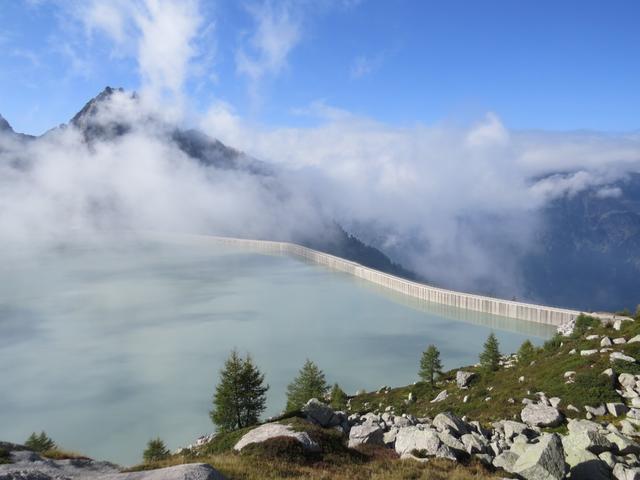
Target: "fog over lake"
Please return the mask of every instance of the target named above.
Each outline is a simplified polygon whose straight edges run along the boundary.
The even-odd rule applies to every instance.
[[[120,241],[117,247],[94,242],[78,243],[37,251],[5,246],[0,254],[0,438],[22,443],[32,431],[46,430],[62,447],[127,465],[138,462],[148,439],[159,435],[173,449],[215,429],[208,416],[219,370],[232,348],[252,355],[269,382],[267,415],[277,414],[285,405],[285,389],[307,357],[315,361],[325,372],[329,383],[337,382],[350,394],[359,389],[374,390],[383,385],[400,386],[416,381],[419,356],[429,343],[439,347],[445,368],[474,363],[490,330],[496,333],[503,352],[514,352],[526,337],[539,344],[554,333],[551,327],[440,306],[421,304],[349,276],[291,258],[212,245],[199,241]]]

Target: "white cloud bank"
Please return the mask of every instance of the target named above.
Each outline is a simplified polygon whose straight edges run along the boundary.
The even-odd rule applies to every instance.
[[[156,102],[163,101],[174,107],[182,108],[184,85],[195,72],[203,71],[202,62],[211,58],[203,56],[202,47],[212,30],[212,24],[204,24],[200,3],[196,0],[114,0],[108,3],[98,0],[91,1],[69,4],[65,8],[71,12],[76,19],[82,23],[88,36],[103,34],[113,42],[113,55],[134,57],[137,61],[141,85],[141,93],[150,97]]]
[[[600,197],[614,197],[622,193],[612,183],[631,171],[640,171],[640,134],[512,132],[492,112],[472,126],[458,127],[444,124],[394,127],[319,102],[299,111],[319,117],[317,126],[305,128],[274,128],[253,124],[236,115],[231,106],[218,101],[199,121],[200,128],[211,136],[283,168],[278,179],[198,166],[144,120],[149,115],[181,109],[184,86],[199,66],[202,25],[199,13],[202,5],[195,1],[143,0],[132,2],[116,0],[107,4],[95,1],[73,5],[89,36],[100,32],[113,40],[115,53],[137,58],[143,93],[159,102],[142,101],[146,107],[122,108],[120,113],[139,126],[133,133],[112,143],[88,148],[70,128],[21,150],[5,137],[0,149],[0,235],[29,238],[63,237],[74,229],[146,228],[279,238],[320,235],[326,220],[334,219],[429,279],[459,288],[510,291],[518,291],[517,257],[537,245],[531,240],[539,227],[539,211],[553,199],[594,187]],[[256,84],[267,75],[276,75],[286,67],[289,54],[301,37],[300,20],[290,4],[265,2],[248,7],[257,28],[246,37],[236,59],[238,71]],[[29,168],[22,166],[16,158],[28,159]]]
[[[283,165],[300,173],[308,189],[320,202],[327,213],[366,240],[382,247],[394,257],[427,277],[459,288],[474,289],[491,277],[495,291],[517,290],[516,262],[520,255],[537,246],[532,242],[539,227],[539,212],[550,201],[564,195],[573,195],[590,187],[599,187],[599,197],[619,195],[618,188],[607,186],[632,171],[640,172],[640,136],[587,133],[510,132],[492,112],[476,124],[465,128],[440,125],[397,128],[319,104],[306,110],[322,117],[318,126],[307,128],[266,128],[245,123],[227,105],[214,105],[200,125],[204,131],[257,157]]]

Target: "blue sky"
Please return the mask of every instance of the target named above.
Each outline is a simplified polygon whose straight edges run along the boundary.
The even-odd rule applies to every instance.
[[[610,131],[634,130],[640,128],[640,1],[548,1],[376,1],[260,2],[250,1],[182,2],[185,26],[174,38],[170,23],[151,30],[149,41],[175,57],[158,70],[152,61],[165,62],[164,53],[143,64],[141,42],[150,23],[160,19],[152,14],[172,5],[168,0],[75,2],[0,0],[0,112],[17,130],[37,134],[67,120],[106,85],[142,90],[152,84],[179,99],[193,111],[206,111],[213,101],[231,105],[238,115],[263,125],[300,126],[316,121],[298,113],[317,102],[391,125],[468,123],[493,111],[509,129],[559,130],[588,129]],[[177,79],[171,76],[182,64],[187,66]],[[190,46],[188,51],[174,47],[181,42]]]

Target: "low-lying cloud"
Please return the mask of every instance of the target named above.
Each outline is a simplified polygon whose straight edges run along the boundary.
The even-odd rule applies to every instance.
[[[318,238],[334,220],[429,280],[457,288],[504,294],[519,293],[518,258],[537,247],[533,238],[542,227],[540,212],[553,200],[591,189],[601,198],[614,198],[625,193],[615,182],[640,169],[640,133],[624,133],[512,131],[492,112],[470,125],[441,124],[404,126],[389,125],[319,102],[296,111],[315,118],[315,126],[299,128],[264,126],[237,115],[232,106],[218,100],[204,115],[186,111],[185,85],[207,70],[214,49],[204,47],[214,26],[201,23],[202,4],[196,0],[178,2],[167,0],[115,1],[109,4],[95,1],[59,4],[84,27],[84,41],[95,35],[104,35],[113,43],[113,54],[134,58],[138,66],[141,95],[134,103],[128,95],[116,94],[100,113],[102,122],[123,121],[135,126],[127,135],[89,145],[75,128],[58,129],[37,140],[25,143],[0,131],[0,239],[24,241],[63,239],[77,231],[100,233],[130,229],[194,232],[282,239]],[[248,79],[254,93],[263,77],[276,75],[287,67],[289,54],[302,39],[304,14],[290,2],[276,5],[268,1],[249,3],[246,10],[255,22],[255,31],[243,36],[236,52],[237,73]],[[255,175],[248,171],[201,165],[178,148],[165,125],[187,117],[208,135],[275,165],[272,175]],[[320,2],[345,5],[353,2]]]
[[[314,128],[268,128],[246,123],[227,106],[218,104],[199,120],[203,131],[274,165],[269,176],[244,170],[206,166],[185,154],[171,139],[171,128],[144,99],[117,92],[101,108],[96,116],[98,123],[122,122],[134,126],[126,135],[87,144],[81,131],[72,126],[53,131],[35,141],[24,142],[0,133],[0,237],[8,241],[61,241],[78,232],[98,234],[126,230],[192,232],[288,240],[319,237],[333,220],[433,282],[465,289],[518,294],[520,277],[517,260],[536,246],[533,240],[541,227],[540,211],[553,199],[591,189],[601,198],[622,195],[620,187],[611,184],[640,167],[640,142],[635,135],[612,136],[589,133],[560,135],[509,131],[494,113],[467,127],[439,125],[397,128],[319,104],[306,111],[324,115]]]
[[[476,123],[465,127],[444,124],[394,127],[322,104],[316,104],[305,111],[318,117],[318,126],[307,128],[262,128],[246,123],[226,105],[215,105],[200,123],[204,130],[256,156],[293,169],[308,179],[307,187],[333,217],[367,241],[377,245],[403,263],[429,279],[460,288],[476,290],[482,285],[491,291],[519,293],[517,260],[534,247],[534,234],[542,228],[540,212],[549,202],[566,195],[571,196],[587,189],[596,189],[599,197],[621,195],[620,187],[609,186],[630,172],[640,171],[640,135],[628,134],[518,132],[507,129],[495,114],[490,113]]]

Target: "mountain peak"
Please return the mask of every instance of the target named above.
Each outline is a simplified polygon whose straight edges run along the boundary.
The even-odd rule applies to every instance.
[[[78,126],[84,122],[88,118],[95,114],[98,108],[98,106],[110,98],[115,92],[124,93],[124,88],[113,88],[109,86],[106,86],[103,91],[98,94],[98,95],[87,102],[84,106],[71,120],[71,124]]]
[[[6,131],[13,132],[13,129],[7,120],[1,115],[0,116],[0,131]]]

